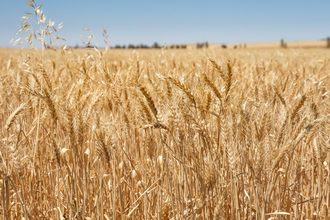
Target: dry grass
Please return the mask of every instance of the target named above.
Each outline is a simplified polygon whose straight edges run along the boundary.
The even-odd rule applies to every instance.
[[[294,50],[192,50],[104,51],[84,50],[46,51],[42,54],[37,50],[0,50],[0,115],[1,119],[0,170],[1,199],[0,206],[1,219],[330,219],[330,93],[330,52],[324,49]]]

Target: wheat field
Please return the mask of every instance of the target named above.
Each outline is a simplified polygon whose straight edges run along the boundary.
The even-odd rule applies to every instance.
[[[0,115],[1,119],[0,174],[1,195],[0,212],[2,219],[330,219],[330,55],[330,51],[325,49],[295,49],[189,50],[54,50],[0,49]]]

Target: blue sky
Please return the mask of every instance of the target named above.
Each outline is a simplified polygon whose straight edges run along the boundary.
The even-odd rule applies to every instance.
[[[68,45],[82,44],[87,35],[83,29],[88,27],[95,36],[95,44],[103,47],[102,29],[107,28],[112,44],[144,43],[151,44],[156,41],[162,44],[179,43],[190,43],[206,41],[217,43],[260,42],[277,41],[282,38],[289,40],[312,40],[324,38],[330,35],[330,0],[321,0],[270,0],[266,1],[246,0],[218,1],[212,0],[112,0],[36,0],[41,4],[45,15],[57,23],[63,22],[64,26],[61,33],[67,40]],[[1,0],[0,5],[1,10],[0,17],[0,47],[10,46],[9,40],[13,38],[20,24],[20,19],[24,12],[32,11],[27,5],[25,0]]]

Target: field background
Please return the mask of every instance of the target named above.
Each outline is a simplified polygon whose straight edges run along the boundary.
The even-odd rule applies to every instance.
[[[280,39],[279,41],[269,42],[254,42],[244,43],[229,43],[231,44],[223,43],[210,43],[209,46],[210,49],[219,49],[221,50],[223,45],[226,45],[228,49],[276,49],[280,48]],[[287,45],[288,48],[295,49],[318,49],[325,48],[327,47],[327,43],[325,39],[321,40],[302,40],[284,41]],[[196,44],[187,44],[187,48],[190,49],[194,49],[196,48]]]
[[[0,211],[3,219],[330,219],[330,122],[330,50],[321,48],[307,49],[249,49],[249,44],[247,49],[227,50],[212,48],[205,50],[111,50],[107,51],[89,50],[34,50],[0,49],[0,124],[1,128],[0,151],[1,198]]]

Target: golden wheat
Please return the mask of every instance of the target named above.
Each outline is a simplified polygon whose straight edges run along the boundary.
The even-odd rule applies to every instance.
[[[42,51],[32,50],[0,49],[0,79],[0,116],[3,122],[0,140],[0,176],[1,192],[0,213],[3,219],[267,219],[329,219],[330,197],[330,137],[330,113],[329,80],[330,56],[328,51],[320,49],[278,51],[274,50],[229,50],[225,52],[214,49],[207,49],[209,60],[195,50],[142,50],[133,52],[129,50],[113,50],[99,51],[84,49],[48,50]]]

